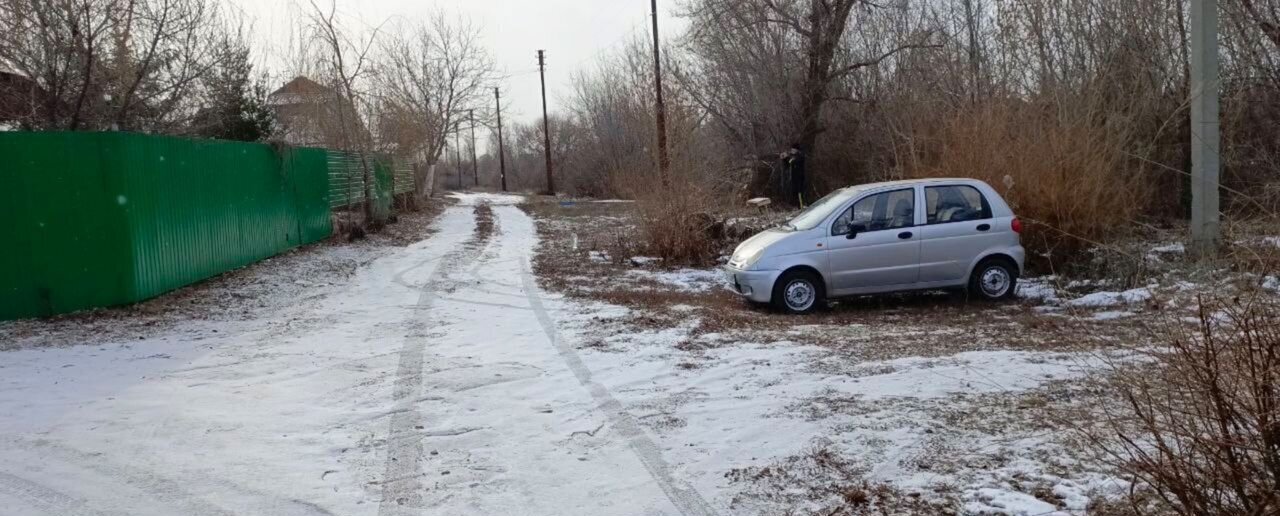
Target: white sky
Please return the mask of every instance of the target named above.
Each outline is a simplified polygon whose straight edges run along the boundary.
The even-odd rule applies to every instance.
[[[540,116],[541,108],[535,50],[547,50],[547,81],[549,109],[554,112],[561,97],[571,95],[571,73],[589,68],[594,59],[611,50],[617,49],[634,34],[649,35],[650,0],[336,0],[339,13],[349,22],[375,26],[392,17],[421,18],[435,7],[467,16],[483,28],[487,44],[501,70],[510,76],[502,83],[504,120],[528,122]],[[289,44],[290,28],[305,5],[309,9],[309,0],[223,0],[241,8],[253,21],[255,35],[275,50],[268,56],[259,56],[275,64]],[[663,37],[678,35],[685,23],[671,15],[675,0],[659,0]],[[329,0],[316,0],[323,6]]]

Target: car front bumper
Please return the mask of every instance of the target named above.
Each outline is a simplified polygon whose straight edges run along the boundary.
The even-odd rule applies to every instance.
[[[726,281],[726,287],[741,296],[751,301],[762,303],[767,303],[771,301],[773,287],[780,271],[749,271],[727,266],[721,269]]]

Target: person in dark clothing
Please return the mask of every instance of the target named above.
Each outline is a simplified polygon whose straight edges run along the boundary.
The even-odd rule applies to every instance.
[[[789,198],[798,202],[800,207],[805,207],[804,194],[807,188],[806,165],[806,157],[799,143],[791,145],[791,148],[782,155],[783,161],[789,172],[790,181],[789,188]]]

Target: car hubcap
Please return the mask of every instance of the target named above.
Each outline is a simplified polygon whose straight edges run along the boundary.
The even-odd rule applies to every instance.
[[[981,280],[981,287],[986,295],[997,298],[1005,295],[1010,287],[1011,283],[1011,278],[1009,273],[1004,268],[998,267],[993,267],[986,270],[983,274]]]
[[[815,289],[812,284],[806,281],[797,280],[790,283],[787,287],[785,292],[786,302],[788,306],[794,310],[801,311],[806,310],[814,304],[815,300]]]

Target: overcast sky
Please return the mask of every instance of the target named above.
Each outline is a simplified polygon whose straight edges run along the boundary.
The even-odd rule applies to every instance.
[[[540,116],[541,109],[535,50],[546,49],[548,62],[547,74],[549,107],[554,112],[561,97],[569,95],[571,74],[589,67],[595,58],[617,48],[635,34],[648,35],[650,2],[645,0],[337,0],[338,12],[350,22],[376,26],[391,17],[421,18],[435,7],[468,16],[483,27],[487,45],[502,70],[509,76],[503,84],[504,119],[531,121]],[[301,13],[299,6],[309,6],[309,0],[224,0],[239,7],[253,20],[256,36],[272,49],[266,60],[278,60],[288,46],[290,27]],[[678,34],[684,24],[670,14],[675,0],[659,0],[663,36]],[[329,0],[316,0],[323,6]]]

